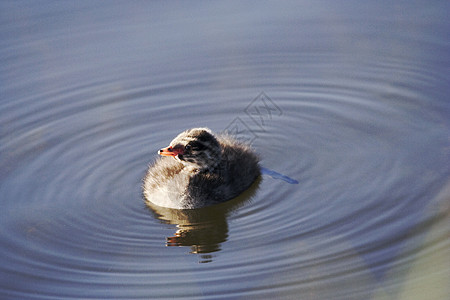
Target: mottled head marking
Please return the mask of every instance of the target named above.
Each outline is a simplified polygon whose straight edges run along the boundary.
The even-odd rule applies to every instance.
[[[201,171],[212,170],[220,163],[221,157],[221,148],[219,142],[209,128],[194,128],[193,129],[189,129],[179,134],[170,144],[171,147],[176,148],[182,147],[183,152],[174,157],[187,167]]]

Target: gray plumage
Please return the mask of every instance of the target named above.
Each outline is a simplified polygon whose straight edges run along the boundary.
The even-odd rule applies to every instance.
[[[159,206],[180,209],[192,209],[211,205],[229,200],[237,196],[249,187],[260,174],[259,159],[249,146],[236,140],[228,135],[215,135],[207,128],[194,128],[182,132],[171,142],[169,147],[160,150],[159,154],[173,157],[162,157],[150,166],[144,179],[143,190],[145,199]]]

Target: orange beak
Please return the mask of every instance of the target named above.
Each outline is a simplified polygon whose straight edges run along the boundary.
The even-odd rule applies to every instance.
[[[183,148],[179,147],[174,147],[170,146],[159,150],[158,153],[159,154],[163,156],[172,156],[174,157],[178,155],[179,154],[183,153]]]

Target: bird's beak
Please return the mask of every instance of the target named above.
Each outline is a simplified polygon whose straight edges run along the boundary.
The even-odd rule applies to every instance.
[[[183,149],[177,147],[175,148],[171,146],[164,148],[159,150],[158,153],[159,154],[163,156],[172,156],[174,157],[178,155],[179,154],[183,153]]]

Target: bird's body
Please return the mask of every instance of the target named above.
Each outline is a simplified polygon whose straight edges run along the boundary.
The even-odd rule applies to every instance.
[[[181,133],[171,142],[169,147],[159,150],[160,155],[173,157],[163,157],[150,166],[144,180],[143,186],[145,199],[159,206],[180,209],[192,209],[211,205],[229,200],[237,196],[249,187],[260,174],[259,160],[248,145],[239,142],[227,135],[215,136],[208,128],[194,128]]]

